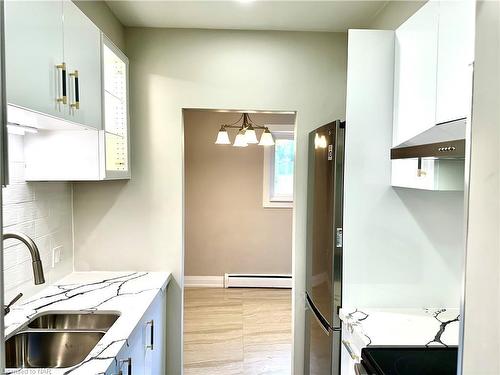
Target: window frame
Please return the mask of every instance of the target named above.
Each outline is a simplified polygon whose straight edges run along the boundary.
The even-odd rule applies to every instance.
[[[292,196],[274,196],[273,192],[274,188],[274,175],[275,153],[275,146],[264,147],[263,170],[263,208],[293,208],[294,201],[293,197],[295,192],[292,192]],[[296,141],[295,134],[294,125],[266,125],[273,135],[275,140],[282,139],[290,139]],[[294,155],[294,181],[295,179],[295,164],[296,158]],[[296,143],[295,145],[295,152],[296,150]]]

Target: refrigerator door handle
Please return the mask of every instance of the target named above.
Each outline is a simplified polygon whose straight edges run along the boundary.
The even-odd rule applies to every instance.
[[[331,329],[328,323],[324,321],[324,320],[320,314],[319,310],[315,307],[313,302],[312,302],[307,294],[306,295],[306,302],[307,306],[312,312],[315,318],[322,329],[325,333],[326,335],[330,336],[331,330]]]

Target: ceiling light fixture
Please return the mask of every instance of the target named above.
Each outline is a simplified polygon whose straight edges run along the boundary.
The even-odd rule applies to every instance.
[[[258,144],[262,146],[271,146],[275,144],[273,136],[267,127],[263,126],[257,125],[251,120],[249,114],[243,113],[241,117],[235,123],[227,125],[222,125],[217,135],[215,144],[231,144],[227,130],[228,129],[239,129],[233,144],[234,147],[246,147],[250,144]],[[256,130],[264,130],[259,141],[257,138]],[[242,120],[243,120],[241,125],[237,124]]]

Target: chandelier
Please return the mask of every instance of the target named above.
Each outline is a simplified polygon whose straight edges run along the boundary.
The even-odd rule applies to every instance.
[[[233,144],[234,147],[246,147],[250,144],[257,144],[263,146],[271,146],[275,144],[273,136],[267,127],[263,126],[257,125],[251,120],[249,114],[243,113],[241,117],[233,124],[225,124],[221,126],[216,139],[215,144],[222,144],[227,145],[231,143],[227,129],[239,129]],[[263,130],[260,141],[257,138],[256,130]],[[241,125],[237,124],[242,120],[243,120]]]

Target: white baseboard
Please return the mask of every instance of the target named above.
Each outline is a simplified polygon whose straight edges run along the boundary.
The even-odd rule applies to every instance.
[[[227,288],[235,287],[238,288],[292,288],[293,284],[291,275],[265,274],[225,274],[224,279],[224,286]]]
[[[224,288],[224,276],[184,276],[184,287],[189,288],[195,288],[193,287],[202,288]]]

